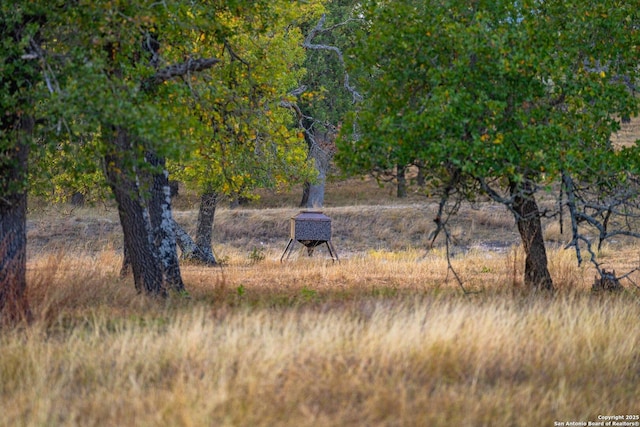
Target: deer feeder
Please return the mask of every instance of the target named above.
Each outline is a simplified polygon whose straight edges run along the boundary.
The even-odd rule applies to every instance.
[[[331,219],[319,211],[302,211],[290,219],[290,239],[281,257],[280,261],[282,262],[286,254],[288,260],[296,241],[304,245],[307,249],[308,256],[312,256],[315,248],[325,243],[331,257],[334,261],[338,259],[337,253],[331,242]]]

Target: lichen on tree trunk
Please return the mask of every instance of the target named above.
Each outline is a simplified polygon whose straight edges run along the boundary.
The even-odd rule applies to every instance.
[[[105,175],[117,202],[119,215],[124,237],[125,252],[131,263],[135,287],[139,291],[151,294],[165,296],[166,292],[163,281],[163,276],[154,247],[154,238],[151,228],[150,215],[142,197],[137,167],[125,156],[134,151],[131,146],[130,136],[123,128],[114,128],[111,136],[106,136],[112,148],[105,156]]]
[[[152,175],[151,196],[149,202],[150,219],[154,235],[154,241],[161,266],[162,266],[165,283],[169,289],[179,292],[185,292],[185,287],[181,275],[179,261],[177,254],[175,224],[172,214],[171,201],[171,193],[165,159],[148,151],[146,158],[155,169]]]

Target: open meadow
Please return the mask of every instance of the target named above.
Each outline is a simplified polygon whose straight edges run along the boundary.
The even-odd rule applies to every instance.
[[[223,207],[216,215],[214,250],[225,265],[214,268],[188,264],[181,266],[191,298],[175,296],[157,301],[136,294],[131,279],[120,279],[121,239],[115,208],[33,208],[29,225],[29,298],[35,321],[30,325],[0,333],[0,426],[158,426],[449,426],[554,426],[554,422],[597,421],[599,416],[640,414],[640,294],[636,285],[625,280],[623,293],[594,295],[590,289],[595,274],[588,264],[578,268],[573,252],[563,250],[557,224],[547,223],[551,269],[558,292],[554,295],[521,293],[523,256],[510,214],[491,206],[464,209],[452,230],[455,242],[451,262],[468,292],[464,293],[449,271],[443,246],[426,250],[436,204],[415,194],[398,204],[389,188],[379,189],[370,181],[330,185],[325,212],[333,219],[333,242],[341,258],[336,264],[321,247],[311,259],[298,249],[286,263],[278,261],[288,238],[288,219],[297,212],[294,195],[267,195],[255,206],[233,210]],[[600,253],[610,267],[619,269],[640,263],[640,248],[630,245],[605,246]],[[193,230],[196,212],[185,194],[178,202],[177,220]]]

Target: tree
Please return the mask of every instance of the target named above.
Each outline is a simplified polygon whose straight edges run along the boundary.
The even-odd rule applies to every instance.
[[[186,232],[179,230],[179,240],[184,257],[211,264],[216,263],[211,247],[213,220],[218,201],[224,197],[240,198],[253,196],[257,188],[279,188],[310,176],[301,135],[294,125],[296,119],[291,112],[279,107],[279,103],[288,96],[289,91],[298,86],[304,73],[302,66],[304,56],[299,22],[315,18],[322,10],[322,2],[316,1],[294,4],[289,1],[274,1],[265,6],[261,13],[249,16],[217,16],[218,20],[234,28],[234,32],[216,43],[220,61],[207,81],[192,82],[190,109],[195,111],[202,125],[191,136],[195,143],[190,157],[183,162],[174,164],[172,170],[177,178],[198,192],[201,198],[194,243]]]
[[[95,154],[102,159],[106,180],[116,200],[124,236],[125,260],[130,261],[136,288],[150,294],[165,295],[168,289],[185,291],[179,270],[165,159],[179,151],[179,122],[168,120],[171,102],[180,101],[180,90],[165,84],[210,68],[218,62],[215,58],[184,58],[178,50],[190,48],[197,31],[201,10],[187,8],[179,2],[164,4],[121,2],[98,2],[81,8],[67,8],[57,18],[56,25],[51,27],[49,54],[59,53],[67,60],[59,65],[57,79],[60,85],[56,100],[68,109],[66,119],[69,124],[71,144],[76,135],[83,135],[86,128],[98,141]]]
[[[178,157],[186,150],[185,137],[196,124],[191,115],[180,108],[190,91],[189,84],[198,74],[216,65],[218,61],[207,48],[216,45],[207,41],[223,40],[235,31],[223,21],[215,18],[225,13],[229,16],[248,16],[261,10],[263,2],[232,1],[221,4],[214,2],[187,3],[179,1],[165,2],[122,2],[100,1],[78,6],[62,0],[55,2],[20,2],[9,10],[7,4],[2,5],[2,44],[10,54],[3,57],[2,80],[11,90],[1,99],[7,113],[3,119],[2,139],[3,199],[2,234],[4,249],[1,259],[8,298],[21,297],[24,290],[24,220],[28,157],[29,137],[35,121],[31,118],[37,104],[38,122],[43,124],[43,135],[54,149],[43,155],[59,165],[57,152],[68,158],[71,153],[82,153],[73,159],[81,169],[88,164],[100,164],[118,205],[125,241],[125,254],[130,257],[136,288],[150,294],[165,295],[167,289],[184,290],[178,265],[165,159]],[[32,159],[31,164],[47,166]]]
[[[302,29],[305,34],[303,46],[306,50],[305,67],[307,71],[299,88],[291,94],[296,96],[296,102],[283,103],[283,106],[293,109],[298,117],[298,126],[303,132],[308,148],[308,156],[316,170],[317,174],[314,181],[306,181],[300,206],[314,208],[323,206],[326,180],[335,152],[335,141],[341,124],[346,114],[354,109],[357,102],[361,100],[361,96],[352,82],[352,77],[346,67],[343,50],[351,45],[355,29],[362,21],[357,18],[359,2],[352,0],[330,1],[326,7],[326,12],[315,22],[311,21],[303,23]]]
[[[0,93],[0,182],[0,320],[11,322],[27,318],[31,315],[25,295],[26,285],[26,220],[28,161],[29,153],[34,141],[35,117],[34,118],[36,91],[32,90],[42,79],[34,51],[39,48],[41,27],[45,24],[46,16],[37,5],[29,4],[10,7],[3,2],[0,9],[0,85],[3,89]]]
[[[638,179],[638,147],[613,148],[609,136],[619,128],[619,118],[638,114],[638,100],[633,94],[638,77],[638,45],[640,21],[635,3],[609,0],[595,4],[578,1],[546,2],[532,0],[452,1],[364,2],[363,13],[368,24],[355,49],[354,66],[371,78],[358,82],[365,90],[365,103],[342,130],[358,136],[340,145],[339,159],[343,166],[354,171],[398,164],[398,158],[417,159],[430,173],[431,186],[439,190],[442,200],[436,221],[439,230],[446,230],[447,206],[454,211],[461,199],[474,200],[481,193],[506,206],[515,218],[526,255],[524,283],[529,289],[551,289],[553,285],[548,269],[540,219],[551,211],[539,207],[536,194],[559,184],[575,224],[573,245],[578,251],[585,242],[593,257],[590,240],[577,226],[578,221],[606,229],[606,211],[621,217],[637,205],[637,192],[631,191]],[[612,202],[594,204],[587,194]],[[625,222],[620,219],[616,233],[621,232]],[[609,230],[605,236],[619,235]]]

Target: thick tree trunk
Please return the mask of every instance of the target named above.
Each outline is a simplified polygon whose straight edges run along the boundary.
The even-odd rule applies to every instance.
[[[309,186],[308,196],[306,206],[308,208],[320,208],[324,205],[324,201],[328,161],[321,160],[315,159],[316,169],[318,171],[317,180],[315,183],[310,183]]]
[[[26,220],[28,165],[29,151],[35,125],[35,121],[30,112],[33,102],[31,98],[34,88],[41,79],[41,71],[39,62],[33,59],[31,49],[41,44],[40,27],[46,23],[46,15],[31,15],[28,8],[19,7],[14,17],[3,8],[3,12],[0,17],[0,37],[4,46],[2,53],[0,80],[2,89],[0,116],[0,321],[10,324],[24,320],[30,320],[31,314],[26,296]],[[28,43],[24,43],[27,37],[31,37]]]
[[[136,289],[150,294],[165,296],[166,292],[163,281],[163,273],[154,246],[154,238],[151,228],[151,222],[149,213],[142,197],[137,169],[126,156],[133,152],[129,135],[122,129],[116,129],[110,143],[114,149],[105,156],[105,175],[116,199],[121,225],[123,230],[125,251],[130,260]]]
[[[319,208],[324,205],[324,201],[326,181],[332,155],[327,150],[326,146],[330,143],[329,136],[324,134],[316,134],[315,137],[316,142],[310,144],[309,157],[313,159],[314,165],[317,172],[317,178],[315,182],[305,184],[305,190],[308,194],[303,194],[304,207],[309,208]],[[324,149],[322,145],[326,147]]]
[[[527,289],[538,290],[553,290],[553,284],[551,276],[548,270],[548,264],[546,251],[544,243],[539,209],[532,190],[532,185],[527,182],[518,185],[516,184],[511,184],[511,191],[514,198],[513,208],[516,221],[523,245],[526,257],[525,262],[524,284]]]
[[[152,181],[151,195],[149,203],[150,218],[155,238],[155,244],[160,262],[162,266],[166,285],[172,290],[180,292],[185,292],[184,284],[182,280],[177,253],[176,241],[175,224],[172,213],[171,200],[171,193],[168,172],[165,167],[165,159],[159,157],[152,153],[147,153],[147,159],[154,167],[159,169],[153,174]]]
[[[406,165],[397,165],[397,198],[406,198],[407,196],[406,170]]]
[[[16,144],[0,152],[0,282],[0,320],[12,323],[22,320],[29,320],[31,315],[25,294],[26,288],[26,214],[27,196],[24,184],[27,174],[27,169],[29,145],[27,139],[32,132],[34,124],[31,118],[24,117],[17,120],[19,124],[19,129],[2,129],[9,135],[16,138]]]

